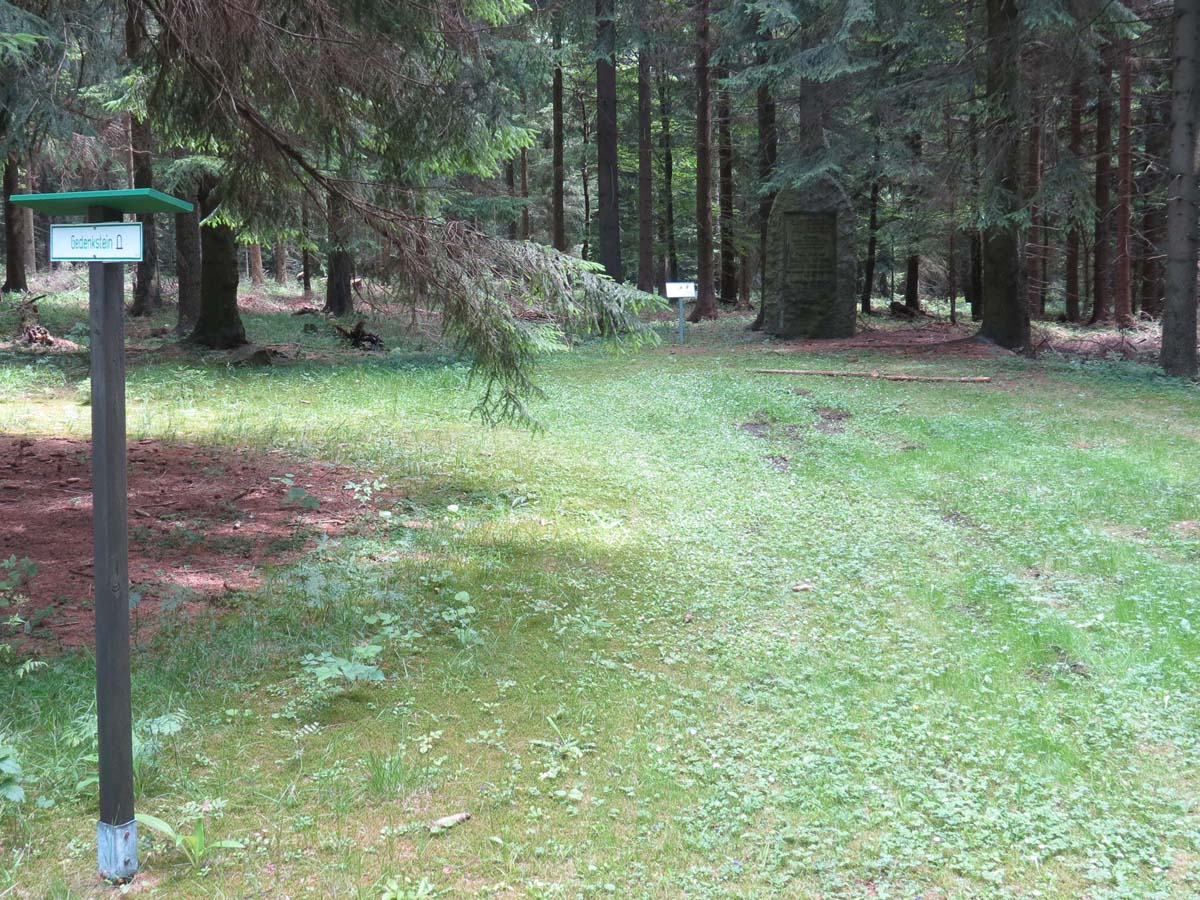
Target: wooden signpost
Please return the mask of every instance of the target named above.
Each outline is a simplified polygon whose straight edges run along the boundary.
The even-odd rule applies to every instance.
[[[192,204],[151,189],[13,195],[10,202],[51,215],[87,217],[88,225],[55,227],[50,246],[51,260],[88,261],[91,347],[92,461],[96,686],[99,771],[99,818],[97,826],[97,857],[99,874],[107,881],[128,882],[138,870],[136,823],[134,817],[129,611],[125,385],[123,313],[124,261],[141,261],[141,226],[121,222],[125,213],[189,213]]]

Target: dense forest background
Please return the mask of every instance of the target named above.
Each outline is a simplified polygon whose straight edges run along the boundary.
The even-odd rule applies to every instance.
[[[514,404],[529,386],[519,364],[547,338],[547,320],[620,332],[645,303],[616,282],[654,293],[668,279],[700,282],[694,320],[757,303],[769,205],[780,188],[830,177],[844,189],[858,214],[861,311],[948,299],[951,315],[981,320],[981,335],[1013,349],[1028,348],[1030,320],[1130,324],[1165,316],[1163,365],[1174,374],[1195,372],[1194,158],[1195,9],[1159,0],[992,0],[965,3],[882,0],[542,2],[475,0],[443,4],[152,0],[86,2],[0,2],[4,193],[152,186],[197,201],[196,215],[147,219],[147,260],[137,267],[132,315],[153,311],[178,290],[179,333],[206,347],[230,347],[247,340],[237,312],[237,283],[325,277],[325,311],[341,316],[353,310],[358,278],[386,287],[390,301],[439,309],[449,330],[501,384],[499,403]],[[46,268],[47,219],[5,203],[6,290],[25,290],[30,274]],[[1168,184],[1179,184],[1177,268],[1169,280]],[[1170,179],[1173,129],[1186,172],[1183,182]]]

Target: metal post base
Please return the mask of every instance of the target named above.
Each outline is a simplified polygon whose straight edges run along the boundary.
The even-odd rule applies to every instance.
[[[98,870],[101,877],[108,882],[122,883],[130,881],[138,870],[137,841],[137,821],[131,821],[123,825],[117,826],[102,822],[97,822]]]

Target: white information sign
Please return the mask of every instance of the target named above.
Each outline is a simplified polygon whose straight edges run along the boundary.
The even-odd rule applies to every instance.
[[[697,297],[697,288],[695,282],[666,282],[665,286],[666,292],[667,299],[688,299]]]
[[[76,225],[51,225],[49,253],[50,261],[118,262],[137,262],[143,260],[143,239],[142,224],[118,222]]]

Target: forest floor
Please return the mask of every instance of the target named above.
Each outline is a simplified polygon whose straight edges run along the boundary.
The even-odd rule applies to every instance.
[[[130,324],[129,425],[135,489],[156,614],[134,650],[138,808],[191,832],[203,814],[207,838],[239,841],[190,865],[181,851],[144,829],[141,874],[126,892],[151,897],[831,898],[1128,900],[1195,897],[1200,887],[1200,391],[1130,360],[903,351],[871,345],[784,348],[745,330],[745,316],[692,326],[682,349],[664,320],[662,346],[624,355],[590,343],[545,361],[537,431],[478,425],[468,368],[404,319],[371,318],[389,350],[354,352],[290,300],[251,306],[246,328],[259,343],[294,348],[283,365],[232,367],[223,354],[180,354],[157,321]],[[23,614],[0,661],[0,730],[17,752],[26,800],[0,804],[0,899],[107,896],[95,880],[93,666],[87,651],[58,648],[56,616],[79,587],[32,560],[30,536],[70,520],[71,557],[86,556],[82,445],[90,424],[83,356],[0,350],[0,484],[0,534],[14,563],[0,572],[0,603]],[[992,376],[986,385],[752,374],[761,367]],[[68,284],[40,304],[50,331],[82,340],[83,293]],[[244,573],[206,603],[195,574]],[[232,526],[253,514],[267,532],[246,543]],[[13,312],[0,307],[0,334],[9,334]]]

